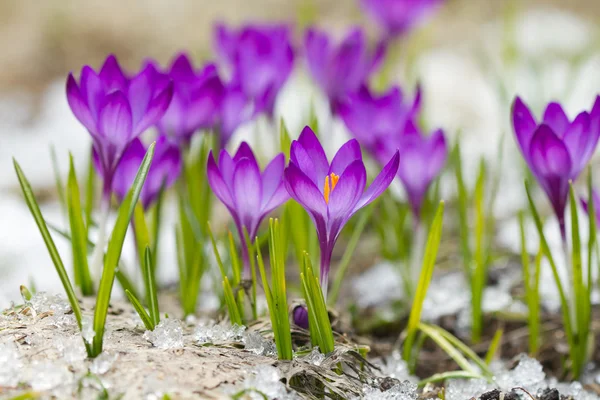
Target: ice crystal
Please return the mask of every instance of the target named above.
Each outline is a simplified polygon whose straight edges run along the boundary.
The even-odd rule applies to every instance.
[[[509,371],[502,372],[496,375],[496,379],[497,383],[501,389],[508,391],[515,387],[521,387],[532,393],[536,392],[540,389],[546,387],[545,376],[542,365],[538,361],[523,354],[521,354],[519,362],[515,368]]]
[[[469,379],[469,380],[453,379],[447,385],[445,391],[445,400],[462,400],[474,398],[478,398],[482,394],[495,388],[486,381],[482,379]]]
[[[18,348],[14,343],[10,342],[5,344],[0,344],[0,387],[3,386],[12,387],[17,386],[20,380],[20,371],[22,367],[22,363],[20,357],[20,353]]]
[[[87,316],[83,316],[82,321],[82,326],[81,333],[83,338],[87,343],[91,344],[95,335],[95,332],[93,328],[93,321],[91,317]]]
[[[368,387],[364,389],[363,395],[359,398],[367,400],[416,400],[418,396],[416,384],[409,381],[405,381],[396,385],[384,391],[377,388]]]
[[[55,344],[57,349],[61,354],[63,358],[68,364],[73,365],[86,359],[87,357],[87,353],[82,338],[78,335],[67,337],[57,339]]]
[[[320,351],[318,346],[312,349],[312,350],[304,359],[308,362],[314,365],[319,366],[322,364],[325,359],[325,355],[323,355]]]
[[[286,387],[281,381],[282,376],[279,370],[272,366],[262,365],[254,368],[244,382],[244,387],[248,392],[248,398],[260,400],[264,399],[264,396],[269,399],[291,400],[299,398],[295,393],[288,393]]]
[[[413,383],[417,383],[418,379],[410,374],[408,367],[406,363],[402,358],[401,354],[398,350],[394,350],[391,354],[383,359],[378,359],[373,362],[380,368],[380,375],[383,377],[389,377],[397,379],[400,381],[409,381]]]
[[[60,295],[49,295],[44,292],[35,293],[27,303],[36,313],[52,312],[56,315],[60,315],[65,314],[71,310],[71,307],[67,299]]]
[[[246,332],[243,337],[243,341],[245,345],[245,349],[248,350],[257,355],[272,356],[277,354],[276,347],[273,341],[264,339],[259,333],[255,332]]]
[[[168,318],[163,320],[155,327],[154,331],[146,331],[142,337],[152,343],[156,347],[162,349],[182,348],[184,344],[183,337],[183,331],[180,320]]]
[[[211,325],[213,326],[201,325],[197,327],[194,333],[194,338],[199,344],[223,342],[240,341],[242,340],[246,327],[235,324],[233,326]]]
[[[108,372],[118,357],[117,354],[111,354],[106,352],[102,352],[98,357],[96,357],[90,367],[90,372],[97,375],[102,375]]]
[[[52,389],[62,385],[69,384],[72,377],[69,371],[65,365],[54,362],[45,362],[32,365],[29,371],[29,377],[28,382],[34,391],[44,391]]]

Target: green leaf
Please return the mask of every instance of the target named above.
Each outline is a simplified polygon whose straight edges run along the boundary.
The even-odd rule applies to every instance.
[[[287,161],[290,158],[291,142],[292,141],[288,130],[282,117],[280,120],[280,129],[279,133],[280,143],[280,150],[285,156]]]
[[[24,197],[29,208],[39,229],[64,289],[68,298],[79,327],[81,330],[81,312],[78,300],[76,296],[61,258],[56,247],[37,203],[31,187],[17,161],[13,159],[14,166]]]
[[[66,202],[64,190],[64,186],[62,181],[60,169],[54,145],[50,145],[50,151],[51,161],[53,169],[55,179],[55,183],[57,191],[59,198],[59,202],[64,215],[66,215]]]
[[[143,323],[147,330],[153,331],[155,327],[155,324],[152,319],[147,312],[140,302],[129,290],[124,290],[127,296]]]
[[[458,206],[459,220],[458,218],[461,248],[464,266],[469,281],[471,281],[471,251],[469,241],[468,210],[468,191],[464,182],[462,166],[462,158],[460,148],[460,140],[457,140],[453,153],[454,155],[455,176],[456,180],[458,195]]]
[[[81,289],[83,296],[89,296],[94,294],[94,287],[89,268],[87,257],[87,232],[84,221],[81,206],[80,193],[72,156],[70,153],[69,158],[69,170],[66,199],[71,233],[71,244],[73,259],[73,263],[75,282]]]
[[[145,274],[144,274],[146,290],[146,294],[149,306],[150,317],[154,325],[158,325],[160,321],[160,316],[158,298],[158,294],[154,275],[153,260],[150,248],[147,246],[144,253],[144,262]]]
[[[104,331],[111,293],[115,276],[115,270],[119,262],[124,241],[128,226],[133,214],[152,161],[154,153],[155,143],[152,143],[148,149],[135,178],[132,187],[119,208],[117,219],[110,238],[105,258],[103,271],[98,291],[94,316],[94,328],[95,334],[93,342],[93,352],[92,357],[98,356],[102,351],[103,339]]]
[[[463,371],[447,371],[449,372],[439,373],[435,374],[425,379],[420,380],[417,384],[420,389],[430,383],[445,382],[443,381],[454,379],[485,379],[481,374]]]
[[[444,202],[441,201],[431,225],[424,256],[416,292],[412,303],[412,307],[407,328],[407,336],[404,343],[403,357],[408,362],[410,359],[415,338],[420,322],[423,305],[433,274],[442,232],[444,209]]]
[[[224,279],[222,283],[226,302],[228,308],[230,320],[232,324],[236,324],[240,326],[244,324],[243,323],[235,299],[232,289],[227,276],[224,276]]]
[[[89,158],[87,168],[87,176],[85,192],[86,192],[85,205],[85,214],[86,234],[86,238],[88,238],[89,227],[92,225],[92,213],[94,204],[95,190],[95,173],[93,163],[93,150],[91,149],[89,154]]]
[[[486,365],[490,365],[494,358],[501,343],[502,338],[503,334],[503,329],[498,329],[495,333],[491,341],[490,345],[486,354],[485,361]]]
[[[22,298],[26,301],[32,300],[31,299],[32,295],[28,288],[26,286],[22,285],[20,287],[20,291]]]
[[[474,197],[476,214],[475,223],[475,237],[474,270],[471,277],[472,305],[472,341],[477,344],[480,340],[483,327],[482,303],[483,293],[487,279],[487,261],[486,252],[487,242],[485,241],[486,223],[484,195],[486,173],[485,164],[482,158],[475,187]]]

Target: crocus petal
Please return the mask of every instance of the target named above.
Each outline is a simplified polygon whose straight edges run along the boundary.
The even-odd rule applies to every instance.
[[[76,118],[91,132],[96,133],[96,124],[86,101],[81,94],[80,90],[72,74],[69,74],[66,89],[68,102],[71,109]]]
[[[194,70],[187,54],[185,53],[180,53],[174,60],[171,65],[169,70],[172,77],[177,77],[183,80],[190,79],[194,79]]]
[[[243,225],[247,228],[251,238],[255,236],[258,223],[258,213],[260,209],[262,198],[261,176],[258,167],[254,161],[248,158],[242,158],[236,165],[233,181],[233,192],[236,209]]]
[[[262,174],[262,195],[263,195],[261,208],[264,208],[276,191],[281,185],[283,181],[283,173],[285,166],[285,157],[283,153],[280,153],[269,163]]]
[[[445,137],[443,131],[440,129],[433,133],[429,140],[430,142],[430,150],[428,168],[428,177],[430,180],[435,178],[443,168],[446,162],[448,151]]]
[[[282,181],[276,189],[270,198],[262,208],[261,212],[264,216],[269,213],[284,203],[289,200],[290,196],[285,186],[285,184],[282,179]],[[263,194],[263,203],[265,202]]]
[[[322,184],[324,184],[324,176],[322,179],[317,176],[317,170],[315,166],[314,161],[305,149],[299,142],[294,140],[291,145],[290,156],[290,162],[296,165],[317,187],[321,188]]]
[[[244,141],[240,145],[236,153],[233,158],[234,161],[237,162],[241,160],[243,158],[248,158],[252,160],[256,163],[256,160],[253,152],[251,148],[248,143]]]
[[[329,164],[324,149],[316,136],[310,127],[306,126],[301,133],[298,139],[298,143],[300,143],[314,164],[317,182],[322,181],[324,182],[325,177],[328,173],[329,169]]]
[[[570,122],[563,109],[560,104],[553,102],[548,104],[544,113],[543,120],[544,123],[550,126],[551,129],[560,137],[562,137],[569,127]]]
[[[363,193],[366,182],[366,171],[362,160],[356,160],[349,165],[341,175],[336,186],[331,192],[329,199],[328,208],[329,216],[333,219],[346,217],[354,207]]]
[[[569,152],[573,165],[573,169],[571,172],[571,179],[576,179],[578,175],[588,162],[592,154],[598,139],[598,132],[592,132],[590,129],[590,118],[588,112],[583,112],[578,115],[570,126],[569,126],[564,134],[563,141]]]
[[[560,140],[548,125],[541,124],[535,132],[531,142],[531,156],[532,170],[538,177],[553,176],[564,176],[568,179],[572,166],[572,161],[568,150],[564,143]]]
[[[237,42],[237,36],[234,32],[230,31],[226,25],[220,23],[215,25],[213,37],[214,37],[214,46],[217,54],[227,62],[233,65],[235,56],[235,50]]]
[[[231,210],[235,209],[235,206],[232,195],[230,191],[229,186],[224,180],[218,167],[214,159],[213,153],[211,151],[208,158],[207,169],[207,176],[208,182],[212,190],[219,199],[222,202]]]
[[[163,186],[167,188],[174,184],[180,174],[182,167],[181,153],[179,148],[176,144],[169,141],[166,136],[159,136],[156,142],[155,153],[148,175],[141,194],[142,201],[144,208],[148,208],[157,198]]]
[[[111,54],[106,60],[101,69],[99,76],[103,83],[106,92],[111,92],[116,90],[125,91],[127,87],[127,78],[123,72],[115,56]]]
[[[326,93],[330,96],[329,89],[329,81],[327,77],[327,62],[330,56],[329,40],[325,33],[311,27],[306,32],[304,41],[305,47],[307,64],[311,74],[317,83],[322,86]]]
[[[327,205],[322,193],[312,181],[294,164],[291,162],[284,172],[286,189],[292,198],[302,205],[312,214],[325,216],[327,212]]]
[[[97,120],[104,101],[105,91],[101,80],[92,68],[85,66],[82,70],[80,80],[80,91],[82,95],[86,100],[86,104],[87,104],[93,117]]]
[[[143,117],[152,98],[153,92],[151,79],[155,72],[151,71],[155,68],[149,64],[143,71],[132,79],[128,88],[128,96],[132,110],[133,122],[135,126]]]
[[[389,186],[398,172],[399,164],[399,153],[397,150],[394,155],[364,193],[352,212],[355,213],[359,209],[369,204],[384,192]]]
[[[139,139],[135,139],[126,149],[116,169],[113,179],[112,185],[113,191],[121,201],[127,194],[132,185],[138,170],[145,155],[146,151],[143,144]],[[145,187],[148,183],[148,179],[144,185]]]
[[[134,133],[135,137],[143,132],[151,126],[156,124],[165,113],[171,101],[173,94],[173,85],[171,81],[166,88],[151,100],[141,120],[136,124]]]
[[[99,121],[99,131],[102,136],[118,147],[122,147],[122,151],[132,138],[132,112],[128,101],[125,95],[121,91],[117,91],[107,96],[105,104],[100,112]]]
[[[523,155],[526,161],[529,162],[530,153],[529,148],[531,140],[537,125],[535,120],[530,111],[523,101],[518,96],[514,102],[512,107],[513,125],[514,130]]]
[[[343,173],[349,165],[355,161],[362,161],[362,155],[359,142],[355,139],[352,139],[344,144],[338,151],[334,157],[331,163],[328,174],[334,173],[339,176],[343,174]]]

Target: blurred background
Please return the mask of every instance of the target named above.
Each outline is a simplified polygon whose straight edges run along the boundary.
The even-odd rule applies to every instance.
[[[315,23],[333,32],[341,33],[352,24],[361,24],[373,33],[377,27],[363,15],[355,0],[178,0],[143,0],[125,2],[121,0],[1,0],[0,5],[0,309],[19,297],[18,285],[34,281],[38,290],[63,291],[33,220],[22,198],[11,162],[12,156],[18,160],[33,185],[47,219],[59,225],[65,221],[58,203],[49,147],[54,146],[62,174],[66,172],[68,151],[72,152],[78,165],[85,166],[90,144],[89,136],[72,115],[66,101],[64,86],[69,70],[77,73],[84,64],[98,68],[108,53],[115,53],[124,67],[134,70],[149,56],[165,65],[176,52],[187,51],[199,63],[212,59],[212,27],[216,20],[235,25],[248,21],[283,20],[295,23],[299,50],[304,26]],[[417,81],[423,85],[425,121],[428,126],[442,126],[452,139],[459,130],[467,153],[467,174],[472,173],[480,155],[494,160],[500,145],[506,146],[507,160],[503,165],[505,185],[498,200],[498,215],[510,216],[523,202],[520,164],[510,162],[518,159],[509,122],[510,103],[516,93],[522,95],[539,115],[544,104],[553,99],[562,101],[571,117],[581,109],[589,109],[600,88],[600,36],[597,28],[600,17],[600,2],[591,0],[448,0],[429,20],[398,43],[399,59],[390,79],[412,92]],[[293,135],[298,135],[304,117],[301,113],[318,93],[304,71],[303,60],[299,56],[296,71],[278,100],[277,112],[285,118]],[[175,261],[167,259],[163,280],[176,278]],[[70,258],[67,243],[55,238],[65,261]],[[334,122],[331,129],[344,138],[343,125]],[[509,243],[516,232],[498,236]],[[331,118],[317,110],[320,118]]]

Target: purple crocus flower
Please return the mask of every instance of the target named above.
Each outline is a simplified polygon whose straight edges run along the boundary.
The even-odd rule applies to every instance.
[[[298,326],[304,329],[309,329],[309,324],[308,311],[306,306],[302,305],[298,305],[293,309],[292,314],[293,322]]]
[[[285,157],[282,152],[274,158],[261,173],[258,163],[249,145],[243,141],[233,158],[226,150],[221,150],[217,164],[211,150],[208,159],[207,170],[208,182],[215,195],[227,208],[232,216],[235,223],[240,237],[246,277],[250,277],[250,268],[248,251],[244,233],[244,229],[248,231],[249,238],[254,241],[260,224],[266,215],[289,199],[289,196],[284,186],[283,179],[283,173],[285,165]]]
[[[374,200],[390,185],[399,167],[399,157],[397,151],[366,191],[366,172],[359,143],[354,138],[343,145],[330,163],[317,137],[309,127],[305,127],[298,140],[292,142],[289,166],[285,170],[285,185],[291,197],[303,206],[309,214],[315,225],[320,245],[321,254],[320,273],[321,283],[324,293],[326,294],[332,252],[339,234],[347,221],[359,210]]]
[[[239,85],[234,83],[226,86],[221,104],[219,123],[219,134],[221,141],[221,147],[225,146],[232,136],[237,128],[246,122],[250,121],[254,117],[256,109],[253,103],[243,92]]]
[[[236,31],[230,29],[222,24],[218,24],[215,29],[215,46],[218,54],[231,68],[233,82],[239,85],[245,95],[255,102],[256,109],[272,116],[276,97],[293,69],[294,53],[291,43],[291,30],[289,26],[283,24],[267,25],[247,25]]]
[[[165,113],[173,95],[173,84],[167,79],[163,79],[153,66],[149,65],[136,75],[130,78],[125,75],[115,57],[110,55],[98,74],[89,65],[82,68],[79,86],[71,72],[68,78],[66,88],[68,102],[72,111],[78,120],[85,126],[92,136],[94,149],[99,160],[104,180],[104,204],[108,202],[114,173],[123,153],[133,140],[148,128],[156,124]]]
[[[373,52],[368,49],[366,36],[361,28],[353,28],[339,44],[334,45],[326,33],[313,27],[308,29],[305,35],[305,42],[306,56],[309,70],[314,79],[329,98],[333,113],[337,111],[337,105],[349,94],[358,91],[367,81],[370,76],[382,62],[385,52],[385,46],[381,43]]]
[[[168,109],[157,125],[161,132],[176,138],[178,142],[188,143],[193,133],[200,129],[208,129],[214,127],[219,117],[219,111],[224,93],[224,86],[218,74],[215,64],[207,64],[201,69],[196,71],[187,55],[181,54],[175,58],[165,75],[173,81],[174,89],[173,97]]]
[[[388,37],[395,37],[405,33],[417,25],[433,12],[445,0],[361,0],[361,4],[363,8],[378,24],[383,26]]]
[[[568,196],[569,186],[569,181],[575,181],[588,162],[596,148],[600,134],[600,96],[598,96],[591,112],[582,112],[571,122],[559,104],[552,102],[546,108],[542,122],[538,123],[525,103],[518,97],[513,101],[512,114],[513,125],[518,144],[525,160],[534,175],[548,196],[559,222],[562,239],[566,240],[565,218],[564,214]]]
[[[409,121],[415,118],[420,110],[421,98],[421,91],[419,86],[412,102],[408,101],[404,96],[400,87],[393,87],[379,96],[373,94],[364,86],[360,91],[347,96],[338,108],[338,113],[351,133],[367,150],[373,154],[388,146],[387,139],[402,132]],[[394,145],[393,149],[398,148]]]
[[[144,208],[148,209],[150,205],[154,203],[160,193],[162,187],[170,187],[176,180],[180,174],[182,166],[181,154],[178,146],[166,137],[162,135],[156,141],[154,156],[145,182],[140,195],[140,199]],[[113,191],[120,200],[126,196],[132,185],[139,168],[147,151],[147,147],[142,142],[139,138],[136,138],[125,151],[114,175],[113,184]],[[103,169],[97,168],[101,173]]]

